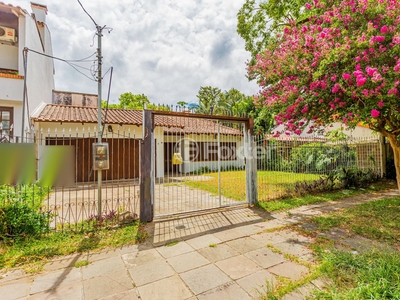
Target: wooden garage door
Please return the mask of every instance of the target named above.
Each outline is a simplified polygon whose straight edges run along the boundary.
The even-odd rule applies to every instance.
[[[101,141],[109,143],[110,168],[102,173],[103,180],[112,180],[131,179],[139,177],[139,139],[115,139],[105,138]],[[97,171],[92,170],[92,144],[98,141],[94,138],[82,138],[68,139],[56,138],[46,138],[46,145],[71,145],[75,146],[75,166],[76,182],[87,182],[97,180]]]

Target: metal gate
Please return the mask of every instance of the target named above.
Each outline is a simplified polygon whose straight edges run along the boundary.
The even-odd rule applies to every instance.
[[[141,180],[143,180],[141,194],[145,198],[151,196],[151,213],[154,217],[158,217],[230,206],[248,204],[250,200],[248,179],[249,175],[249,142],[253,139],[249,137],[250,120],[246,118],[236,118],[232,117],[196,115],[185,113],[154,111],[145,113],[144,128],[144,144],[142,148]],[[151,179],[148,185],[150,192],[146,197],[146,175]],[[146,174],[146,163],[151,166],[150,174]],[[150,119],[148,123],[151,128],[146,127],[146,118]],[[155,123],[164,125],[153,128]],[[148,144],[146,151],[146,138],[149,139]],[[141,218],[143,213],[150,213],[141,210]]]

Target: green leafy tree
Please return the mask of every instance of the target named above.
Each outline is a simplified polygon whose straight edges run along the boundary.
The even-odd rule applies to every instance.
[[[221,113],[224,107],[224,99],[222,91],[218,88],[216,88],[209,86],[205,86],[207,87],[200,87],[197,97],[199,100],[199,106],[197,110],[198,113],[204,114],[208,114],[213,115]]]
[[[147,105],[147,109],[152,110],[162,110],[169,111],[171,107],[165,106],[160,106],[150,103],[150,101],[146,95],[142,94],[134,94],[130,92],[127,92],[120,95],[118,104],[110,104],[109,103],[108,108],[127,109],[138,110],[143,110],[145,105]],[[107,108],[107,103],[108,102],[103,100],[102,103],[102,108]]]
[[[283,28],[294,21],[299,21],[301,18],[304,11],[304,4],[308,1],[304,0],[266,0],[262,1],[246,0],[242,7],[238,13],[238,19],[237,32],[245,40],[245,49],[251,53],[251,66],[255,63],[257,54],[261,53],[270,43],[274,43],[277,33],[281,32]]]
[[[249,66],[250,75],[256,77],[261,89],[260,100],[273,111],[277,113],[275,117],[276,123],[285,125],[285,130],[300,134],[311,121],[326,125],[339,120],[351,128],[362,122],[388,139],[393,149],[399,190],[400,190],[400,70],[400,2],[396,0],[372,0],[364,1],[344,0],[337,2],[314,0],[314,4],[306,3],[307,19],[300,22],[291,22],[281,33],[276,35],[276,45],[271,44],[257,56],[256,64]],[[311,126],[310,132],[317,128]]]

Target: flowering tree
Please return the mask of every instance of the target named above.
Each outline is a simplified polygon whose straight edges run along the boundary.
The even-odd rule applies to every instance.
[[[388,139],[393,149],[399,189],[400,191],[400,0],[350,0],[334,1],[337,5],[315,0],[313,4],[305,3],[306,22],[292,22],[276,35],[275,43],[269,43],[266,50],[259,54],[254,65],[249,65],[249,74],[257,79],[261,88],[259,100],[277,112],[275,119],[277,123],[285,125],[286,130],[300,135],[311,119],[318,124],[327,124],[338,120],[351,127],[362,122]]]

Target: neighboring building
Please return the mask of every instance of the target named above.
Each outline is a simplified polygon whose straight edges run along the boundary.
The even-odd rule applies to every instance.
[[[154,125],[156,177],[161,177],[173,173],[190,173],[203,168],[217,169],[218,163],[217,155],[218,151],[217,144],[218,127],[217,123],[210,120],[182,117],[156,116]],[[92,172],[92,143],[97,142],[97,108],[65,105],[42,104],[32,117],[36,132],[36,139],[39,146],[39,163],[40,165],[41,146],[50,145],[74,145],[76,181],[81,182],[93,181],[96,177],[96,172]],[[139,178],[139,147],[143,134],[143,111],[137,110],[111,109],[106,110],[102,109],[102,115],[106,120],[104,128],[103,141],[109,143],[110,159],[110,169],[103,174],[103,180],[116,180],[134,178]],[[240,168],[244,167],[243,157],[240,152],[244,145],[244,140],[242,131],[238,129],[221,125],[219,129],[220,135],[221,155],[220,164],[222,168]],[[183,164],[173,164],[174,153],[179,153],[183,160]]]
[[[53,99],[52,103],[56,104],[67,105],[78,106],[97,107],[98,105],[98,95],[96,94],[86,94],[73,92],[57,91],[53,91]]]
[[[30,2],[32,13],[30,14],[23,8],[0,2],[0,138],[4,137],[11,141],[17,141],[20,137],[23,131],[27,138],[33,135],[30,116],[35,109],[43,102],[48,103],[52,103],[52,92],[54,88],[54,68],[53,59],[28,51],[27,60],[27,72],[25,77],[24,69],[23,48],[27,48],[47,55],[52,56],[52,46],[50,33],[46,24],[47,6]],[[25,114],[23,117],[23,102],[24,80],[26,78],[26,99]],[[25,128],[22,129],[23,119]]]

